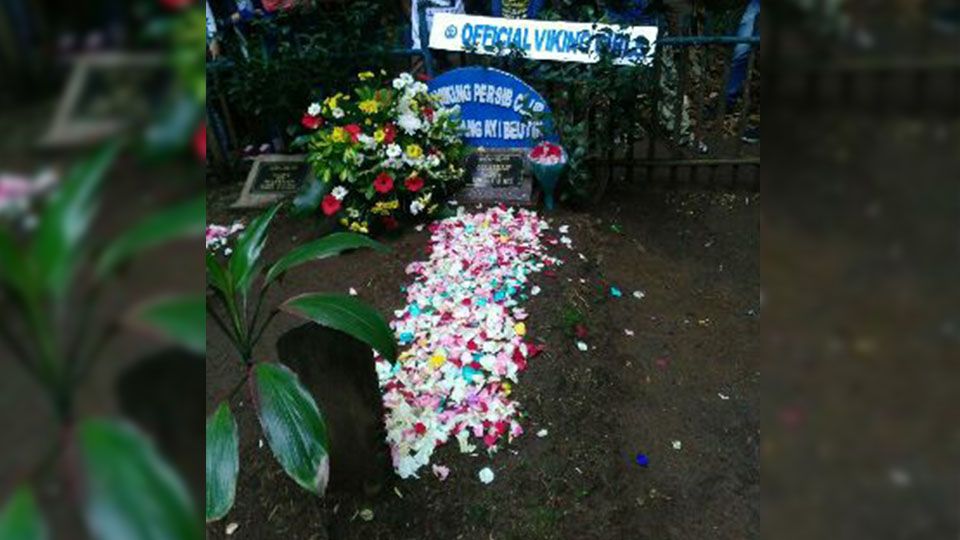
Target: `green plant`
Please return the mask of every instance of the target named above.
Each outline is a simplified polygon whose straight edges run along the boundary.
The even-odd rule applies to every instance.
[[[31,481],[40,478],[58,458],[63,458],[68,475],[83,475],[83,491],[79,494],[88,527],[95,538],[109,540],[127,538],[200,539],[202,531],[190,499],[180,481],[144,436],[124,422],[92,418],[77,418],[75,396],[96,362],[103,358],[107,345],[124,329],[132,326],[150,331],[202,354],[205,345],[202,296],[178,296],[146,301],[107,320],[95,312],[104,292],[115,283],[120,270],[147,250],[181,237],[202,235],[205,222],[205,200],[201,197],[159,211],[134,224],[104,246],[96,246],[90,231],[98,211],[102,183],[120,148],[112,143],[73,167],[41,212],[36,230],[29,234],[0,227],[0,341],[48,399],[63,436],[27,476]],[[21,487],[0,514],[0,538],[43,538],[45,527],[28,485]]]
[[[288,299],[274,309],[262,321],[264,299],[269,289],[289,270],[304,263],[333,256],[347,250],[362,248],[385,250],[382,245],[364,236],[351,233],[335,233],[292,249],[268,267],[261,257],[267,238],[268,228],[282,205],[278,204],[254,219],[238,238],[229,259],[222,264],[211,252],[206,257],[208,281],[225,316],[221,316],[209,301],[207,305],[208,314],[234,345],[245,370],[244,376],[231,395],[248,385],[261,427],[274,455],[287,474],[303,488],[320,496],[325,492],[329,471],[327,427],[317,404],[292,371],[282,364],[253,360],[254,347],[275,315],[282,311],[346,333],[369,344],[382,356],[392,361],[396,358],[396,344],[391,330],[383,318],[371,307],[350,296],[319,293],[302,294]],[[229,405],[229,396],[207,420],[206,489],[206,518],[208,522],[220,519],[231,509],[234,500],[239,466],[237,425]]]

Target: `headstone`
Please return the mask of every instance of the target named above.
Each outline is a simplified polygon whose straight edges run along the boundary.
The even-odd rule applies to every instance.
[[[152,110],[162,102],[169,86],[170,76],[165,58],[161,55],[138,53],[105,52],[79,55],[74,59],[70,77],[59,102],[51,124],[40,141],[41,146],[58,147],[90,144],[119,133],[139,119],[148,117]]]
[[[429,84],[431,93],[438,94],[444,107],[459,106],[465,142],[475,150],[466,164],[467,174],[467,187],[456,197],[463,202],[504,202],[513,204],[528,205],[533,203],[532,178],[526,165],[526,152],[542,139],[558,142],[550,127],[550,109],[545,100],[531,87],[515,76],[493,68],[469,67],[449,71],[431,80]]]
[[[457,196],[465,202],[497,201],[524,205],[531,204],[532,182],[526,163],[526,149],[478,149],[468,159],[466,165],[467,176],[471,179],[469,185]]]
[[[267,206],[285,197],[296,194],[304,184],[312,178],[312,168],[306,160],[306,155],[261,155],[256,158],[249,173],[240,196],[233,206],[235,208],[255,208]]]

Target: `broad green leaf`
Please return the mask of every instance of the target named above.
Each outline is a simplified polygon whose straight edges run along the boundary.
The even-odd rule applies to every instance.
[[[137,254],[178,238],[204,235],[206,223],[206,203],[204,197],[198,197],[192,200],[169,207],[149,216],[119,236],[102,254],[97,266],[97,272],[102,277]]]
[[[243,231],[237,241],[229,263],[229,274],[232,280],[233,290],[240,293],[245,299],[252,282],[256,275],[259,258],[266,241],[268,227],[282,204],[278,203],[252,221],[250,225]]]
[[[43,540],[49,537],[48,531],[38,508],[32,492],[27,488],[19,488],[0,512],[0,540]]]
[[[226,296],[232,295],[231,282],[226,270],[219,262],[212,253],[206,252],[206,265],[209,279],[212,286]]]
[[[397,347],[393,333],[384,319],[374,308],[350,296],[318,293],[311,293],[293,297],[280,306],[281,310],[294,315],[346,333],[363,341],[371,346],[382,356],[389,361],[395,361]]]
[[[182,483],[175,473],[162,459],[149,441],[130,426],[121,423],[103,420],[87,420],[79,426],[79,446],[82,468],[85,472],[84,514],[92,537],[101,540],[199,540],[203,534],[201,521]]]
[[[312,260],[317,260],[336,255],[349,249],[372,248],[381,251],[388,250],[384,245],[371,239],[367,236],[354,233],[335,233],[297,247],[289,252],[279,260],[268,270],[265,280],[264,285],[268,284],[288,270],[294,267]]]
[[[206,318],[205,305],[206,299],[200,295],[190,295],[158,299],[149,302],[134,310],[129,320],[137,327],[142,327],[165,338],[169,339],[195,353],[204,354],[206,346]]]
[[[234,504],[239,467],[238,430],[235,419],[227,403],[223,402],[206,422],[206,522],[218,521],[226,515]]]
[[[14,239],[5,228],[0,227],[0,286],[5,285],[14,291],[25,301],[33,296],[32,292],[33,288],[32,282],[34,275],[30,272],[24,251],[19,247]]]
[[[305,489],[318,495],[324,495],[329,476],[328,439],[325,422],[313,398],[292,371],[280,364],[259,363],[253,368],[254,384],[254,400],[261,425],[273,454],[289,476]]]
[[[48,206],[41,216],[33,246],[33,254],[42,286],[56,298],[63,297],[81,259],[82,253],[81,245],[93,220],[98,204],[98,192],[107,171],[119,153],[120,145],[113,143],[101,148],[90,158],[74,166],[68,174],[64,182],[55,192]]]
[[[328,192],[331,184],[315,178],[303,186],[294,198],[292,202],[292,213],[294,216],[301,217],[308,215],[316,211],[320,206],[321,201]]]

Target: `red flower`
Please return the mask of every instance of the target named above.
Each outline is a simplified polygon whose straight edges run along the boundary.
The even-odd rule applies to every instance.
[[[562,150],[560,146],[547,143],[547,155],[552,156],[561,157],[562,153]]]
[[[384,143],[389,144],[393,143],[397,134],[397,129],[395,125],[391,123],[385,125],[383,129],[384,133]]]
[[[322,126],[324,122],[323,118],[319,116],[312,116],[305,112],[301,119],[302,126],[306,128],[311,130],[315,130]]]
[[[425,108],[422,108],[421,112],[425,118],[429,121],[433,121],[434,110],[432,108],[428,107],[423,107]]]
[[[544,145],[541,144],[534,147],[530,154],[530,157],[535,159],[543,156],[545,152],[544,149]]]
[[[414,427],[416,433],[421,435],[426,433],[427,430],[425,425],[421,422],[417,422]]]
[[[387,193],[393,189],[394,181],[392,177],[388,173],[383,172],[378,175],[375,179],[373,185],[377,192],[383,194]]]
[[[345,126],[344,125],[344,130],[350,134],[352,142],[358,142],[358,138],[361,133],[361,129],[359,125],[355,124],[350,124]]]
[[[322,210],[325,215],[330,216],[338,212],[341,206],[341,202],[337,198],[330,194],[327,194],[323,199],[321,204]]]
[[[423,72],[416,75],[417,79],[423,82],[427,82],[432,80],[432,77],[428,74],[424,72]]]
[[[382,222],[384,226],[387,230],[392,230],[396,229],[399,225],[398,220],[392,216],[382,216]]]
[[[194,134],[193,141],[194,150],[198,158],[203,161],[206,161],[207,148],[206,145],[206,125],[203,121],[198,127]]]
[[[406,189],[412,192],[417,192],[424,187],[424,180],[419,176],[415,174],[415,175],[409,177],[404,181],[404,185]]]
[[[194,0],[160,0],[160,2],[166,9],[173,10],[177,10],[182,9],[192,4]]]

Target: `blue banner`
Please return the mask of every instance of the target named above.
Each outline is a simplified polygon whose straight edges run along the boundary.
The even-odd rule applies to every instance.
[[[539,93],[520,79],[506,72],[491,68],[469,67],[451,70],[437,77],[428,83],[431,93],[438,94],[444,107],[459,106],[467,144],[474,147],[493,148],[529,148],[542,140],[559,141],[552,131],[549,106]]]

